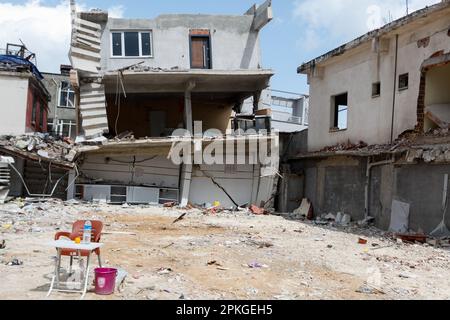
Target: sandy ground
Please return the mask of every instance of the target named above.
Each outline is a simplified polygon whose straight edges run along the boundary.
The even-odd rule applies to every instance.
[[[55,249],[46,246],[57,230],[68,230],[72,222],[78,218],[101,219],[105,224],[105,232],[131,232],[137,235],[107,234],[102,237],[102,257],[107,266],[125,269],[128,273],[123,291],[110,296],[97,296],[91,287],[85,299],[264,299],[450,299],[450,251],[429,246],[397,243],[375,229],[341,228],[288,220],[279,216],[257,216],[246,213],[224,213],[216,215],[204,215],[198,210],[189,210],[185,219],[175,224],[171,223],[184,211],[154,207],[131,207],[72,204],[53,201],[41,204],[12,203],[0,206],[0,242],[6,240],[6,249],[0,249],[0,299],[77,299],[79,294],[54,293],[48,298],[46,296],[54,266]],[[24,264],[17,266],[6,265],[16,257]],[[368,239],[367,245],[358,244],[359,236]],[[68,257],[63,262],[63,267],[68,267]]]

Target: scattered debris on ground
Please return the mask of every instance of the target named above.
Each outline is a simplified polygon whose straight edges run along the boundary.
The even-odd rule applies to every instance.
[[[249,210],[227,210],[211,215],[204,215],[204,208],[191,208],[189,218],[180,223],[172,224],[187,210],[171,207],[143,205],[126,207],[102,204],[55,200],[17,199],[0,206],[0,244],[5,243],[5,248],[0,251],[0,299],[45,299],[54,266],[55,252],[42,244],[52,239],[57,231],[69,229],[76,219],[98,219],[104,222],[102,257],[105,265],[119,270],[116,294],[109,296],[96,296],[92,287],[85,299],[136,299],[140,300],[189,299],[440,299],[448,298],[450,253],[447,239],[429,239],[424,243],[397,241],[394,234],[381,231],[370,225],[361,228],[357,221],[345,225],[337,224],[331,215],[309,220],[292,220],[289,216],[255,215]],[[77,295],[55,293],[51,299],[79,299]],[[33,268],[33,273],[24,273],[22,268]],[[359,237],[367,240],[367,244],[358,244]],[[327,221],[324,225],[315,224],[317,219]],[[61,267],[68,268],[67,258]]]

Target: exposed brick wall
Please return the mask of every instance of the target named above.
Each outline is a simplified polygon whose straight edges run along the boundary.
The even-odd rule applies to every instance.
[[[422,71],[420,81],[418,100],[417,113],[417,123],[416,130],[420,133],[424,131],[425,106],[425,101],[426,79],[426,71]]]
[[[191,29],[190,31],[190,35],[199,36],[209,36],[210,34],[210,30],[206,29]]]

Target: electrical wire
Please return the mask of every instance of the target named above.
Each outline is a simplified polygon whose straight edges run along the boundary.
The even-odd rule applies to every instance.
[[[150,161],[156,158],[158,156],[153,156],[153,157],[137,161],[125,161],[115,160],[111,158],[109,158],[110,161],[124,164],[131,164],[135,163],[137,164],[142,163],[148,161]]]

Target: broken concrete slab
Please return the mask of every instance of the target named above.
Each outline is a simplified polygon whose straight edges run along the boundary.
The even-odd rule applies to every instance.
[[[425,116],[429,119],[439,127],[443,129],[448,129],[450,126],[450,104],[434,104],[436,105],[431,105],[426,107],[425,110]]]
[[[310,220],[313,218],[313,209],[311,201],[308,199],[304,198],[302,201],[301,206],[296,210],[294,212],[295,215],[300,215],[298,216],[304,217]]]

